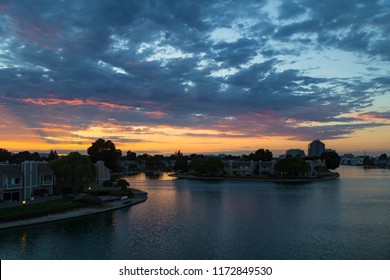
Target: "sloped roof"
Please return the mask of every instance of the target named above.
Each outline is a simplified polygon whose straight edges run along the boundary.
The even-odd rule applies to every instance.
[[[1,177],[5,175],[9,177],[22,177],[23,175],[20,164],[0,164],[0,175]]]

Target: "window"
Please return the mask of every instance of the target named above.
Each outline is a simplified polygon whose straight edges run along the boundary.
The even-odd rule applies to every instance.
[[[21,183],[21,179],[17,177],[13,177],[15,178],[11,178],[11,185],[19,185]]]
[[[47,175],[41,174],[40,179],[41,177],[41,184],[45,184],[53,182],[52,181],[52,175]]]

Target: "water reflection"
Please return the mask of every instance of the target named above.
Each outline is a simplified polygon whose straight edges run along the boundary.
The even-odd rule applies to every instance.
[[[349,167],[338,169],[342,176],[338,180],[287,185],[270,182],[246,181],[215,181],[177,180],[164,173],[157,180],[149,178],[144,174],[126,177],[132,187],[147,191],[150,195],[145,202],[129,208],[125,208],[109,213],[56,223],[0,232],[0,258],[5,259],[377,259],[390,258],[390,200],[389,173],[381,171],[364,171]]]
[[[20,248],[22,252],[26,249],[27,243],[27,235],[26,231],[23,230],[20,237]]]

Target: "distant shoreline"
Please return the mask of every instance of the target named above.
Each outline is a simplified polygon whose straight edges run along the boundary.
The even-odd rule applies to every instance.
[[[179,179],[184,179],[207,180],[244,180],[253,181],[276,182],[298,182],[296,183],[304,182],[308,182],[323,181],[332,180],[336,179],[340,177],[339,173],[335,173],[331,172],[333,173],[329,173],[329,176],[325,176],[321,178],[284,178],[270,177],[270,178],[250,176],[246,177],[242,176],[202,176],[183,174],[170,174],[169,176],[178,178]]]

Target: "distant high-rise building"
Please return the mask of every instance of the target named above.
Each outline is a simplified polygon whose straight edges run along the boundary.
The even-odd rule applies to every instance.
[[[314,156],[319,157],[325,150],[325,144],[319,140],[318,139],[313,141],[308,145],[308,155],[309,157]]]

